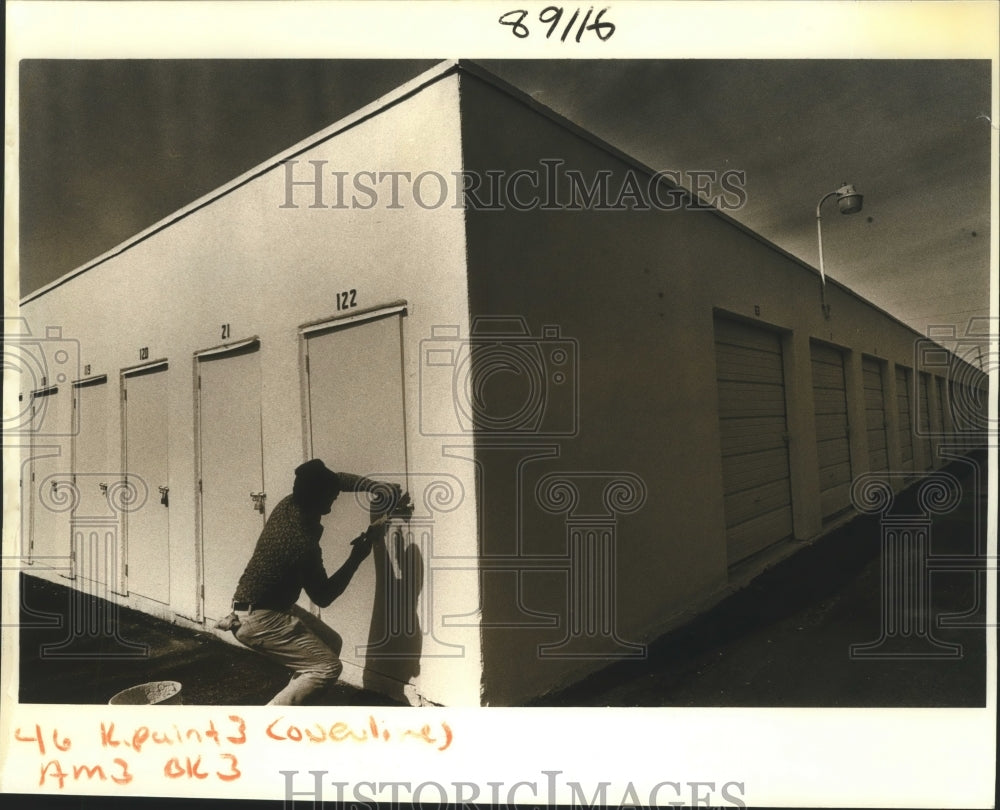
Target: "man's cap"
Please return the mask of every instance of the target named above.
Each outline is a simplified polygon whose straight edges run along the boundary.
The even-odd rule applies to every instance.
[[[293,487],[293,493],[300,500],[311,501],[319,496],[339,493],[341,489],[341,483],[338,475],[326,467],[321,459],[312,459],[295,468],[295,479]]]

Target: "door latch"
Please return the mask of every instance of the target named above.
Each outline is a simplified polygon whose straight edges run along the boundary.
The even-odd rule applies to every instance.
[[[253,503],[254,509],[263,515],[265,511],[265,505],[266,494],[263,492],[251,492],[250,497]]]
[[[101,482],[97,484],[102,495],[106,496],[109,488],[109,484],[105,482]]]
[[[169,506],[168,499],[169,486],[159,486],[158,488],[160,495],[160,503],[167,507]]]

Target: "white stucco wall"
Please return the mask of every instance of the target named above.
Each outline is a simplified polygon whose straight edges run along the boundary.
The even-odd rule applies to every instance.
[[[220,325],[229,323],[230,339],[260,338],[263,475],[269,510],[291,489],[292,471],[305,457],[299,326],[337,315],[336,295],[356,288],[358,311],[405,300],[408,312],[403,319],[403,371],[408,464],[421,513],[422,481],[432,475],[451,476],[463,498],[454,510],[433,512],[435,551],[463,558],[475,558],[475,488],[471,463],[443,457],[440,440],[420,434],[419,408],[451,407],[451,387],[421,374],[419,346],[437,324],[467,326],[463,213],[450,204],[428,209],[414,203],[402,182],[398,208],[389,208],[388,186],[368,180],[383,196],[373,208],[315,208],[313,188],[296,186],[288,208],[285,166],[274,163],[248,181],[205,199],[204,204],[57,286],[25,302],[20,311],[35,336],[54,325],[79,346],[81,367],[89,364],[91,375],[107,374],[111,398],[101,418],[107,420],[107,472],[120,475],[122,430],[118,397],[121,369],[139,365],[139,347],[148,347],[148,358],[169,360],[170,512],[170,603],[167,607],[133,596],[123,603],[196,627],[200,618],[196,492],[194,353],[222,344]],[[295,180],[313,180],[312,161],[323,161],[325,205],[335,205],[335,172],[436,171],[446,175],[461,168],[457,76],[447,76],[406,99],[404,91],[347,120],[345,130],[296,153]],[[421,699],[450,704],[478,704],[480,673],[479,637],[477,627],[442,628],[439,617],[446,614],[478,615],[478,588],[474,566],[434,576],[434,626],[422,629],[464,649],[462,655],[421,660],[414,691]],[[56,469],[70,473],[70,442],[64,439]],[[56,546],[69,549],[69,513],[64,513]],[[363,673],[347,665],[343,678],[361,685]],[[31,572],[67,583],[37,564]],[[69,402],[70,386],[61,385],[57,396]],[[369,205],[370,197],[358,194],[359,205]],[[257,537],[247,537],[247,555]],[[364,356],[349,359],[363,368]],[[329,571],[341,562],[327,558]]]

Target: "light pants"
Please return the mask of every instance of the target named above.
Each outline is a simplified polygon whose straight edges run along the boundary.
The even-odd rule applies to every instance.
[[[338,634],[309,612],[296,605],[285,611],[255,609],[251,612],[236,611],[241,623],[234,635],[240,642],[289,667],[294,672],[288,684],[270,700],[268,705],[299,705],[313,703],[340,676],[342,665],[338,657],[342,642]]]

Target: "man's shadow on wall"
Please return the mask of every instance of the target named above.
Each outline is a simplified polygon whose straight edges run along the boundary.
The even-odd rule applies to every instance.
[[[418,611],[418,602],[424,583],[424,561],[419,546],[406,538],[409,523],[391,523],[383,542],[377,542],[373,548],[376,578],[373,612],[369,633],[363,681],[365,688],[379,691],[403,702],[410,702],[404,689],[420,672],[423,632]]]

